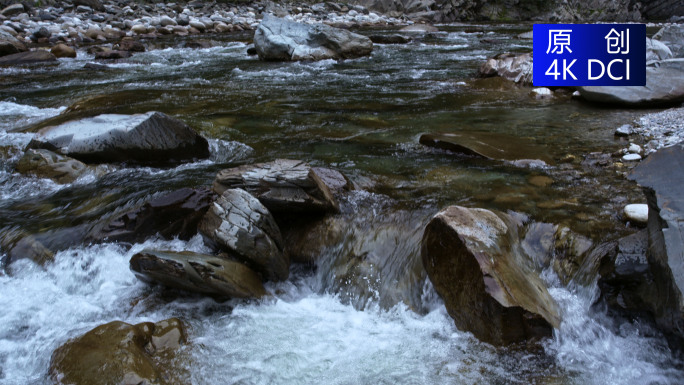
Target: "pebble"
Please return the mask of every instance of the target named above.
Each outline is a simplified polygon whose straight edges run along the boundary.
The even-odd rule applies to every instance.
[[[649,210],[647,204],[630,204],[625,206],[623,212],[627,220],[640,224],[646,224],[648,221],[648,214]]]
[[[631,153],[633,154],[628,154],[623,156],[622,159],[624,161],[628,162],[639,161],[642,159],[641,155]]]
[[[628,151],[630,153],[637,154],[641,154],[643,150],[642,149],[639,145],[632,143],[634,144],[630,144]]]

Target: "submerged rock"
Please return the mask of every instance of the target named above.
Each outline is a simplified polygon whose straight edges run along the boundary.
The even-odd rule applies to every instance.
[[[266,294],[259,276],[247,266],[241,263],[214,256],[190,252],[152,251],[144,251],[134,255],[130,261],[130,267],[137,277],[143,281],[159,283],[166,286],[188,291],[231,298],[258,298]]]
[[[369,38],[349,31],[320,24],[310,25],[289,21],[266,14],[254,35],[254,44],[260,59],[265,60],[291,61],[302,60],[347,59],[370,55],[373,45]]]
[[[548,164],[553,164],[553,159],[546,151],[545,147],[539,145],[528,139],[497,133],[475,132],[463,132],[425,134],[421,135],[419,142],[427,146],[450,151],[454,153],[470,156],[480,157],[490,159],[514,161],[526,159],[538,159]]]
[[[262,275],[265,279],[273,281],[281,281],[287,279],[289,272],[289,257],[284,251],[281,233],[271,213],[254,197],[242,189],[229,189],[222,192],[221,196],[213,203],[199,225],[199,230],[208,244],[226,252],[231,256],[244,262]]]
[[[426,227],[422,242],[422,253],[423,264],[435,289],[444,300],[447,310],[459,328],[471,332],[482,341],[498,345],[550,336],[554,327],[558,327],[561,321],[558,306],[548,292],[546,286],[523,253],[512,248],[507,242],[515,235],[509,225],[493,212],[482,209],[470,209],[458,206],[451,206],[438,213]]]
[[[646,72],[646,86],[593,86],[577,87],[583,99],[591,102],[636,107],[659,105],[670,105],[684,102],[684,59],[671,59],[655,62],[654,66],[648,66]]]
[[[208,142],[185,123],[160,112],[149,112],[144,114],[126,115],[107,114],[69,122],[56,126],[47,127],[38,131],[33,140],[29,143],[28,148],[42,148],[75,158],[87,163],[125,162],[153,164],[172,164],[192,159],[205,158],[209,156]]]
[[[658,325],[666,331],[684,338],[684,142],[670,147],[663,148],[652,154],[631,171],[629,177],[643,187],[648,203],[648,250],[647,255],[653,280],[653,287],[657,294],[653,297],[653,301],[647,304],[646,309],[652,313]]]
[[[149,322],[132,325],[119,321],[114,321],[98,327],[60,346],[52,355],[49,370],[50,378],[54,383],[80,385],[136,384],[171,384],[184,382],[178,376],[179,363],[174,363],[180,348],[186,341],[186,333],[182,322],[176,317],[155,323]]]
[[[58,183],[71,183],[90,169],[87,165],[75,159],[66,156],[60,155],[45,149],[29,149],[19,161],[16,166],[17,171],[22,174],[36,176],[40,178],[46,178],[51,179]]]
[[[88,236],[89,242],[123,242],[134,243],[143,242],[148,238],[155,235],[159,235],[164,238],[169,239],[177,238],[187,240],[197,234],[197,228],[200,221],[208,210],[214,199],[214,194],[206,189],[183,188],[162,195],[150,200],[140,207],[131,210],[95,227]]]
[[[58,59],[53,54],[47,51],[41,50],[36,50],[34,51],[21,52],[0,57],[0,66],[9,66],[29,64],[42,63],[47,63],[54,62]]]
[[[484,77],[492,77],[497,76],[525,85],[533,85],[533,62],[532,53],[504,53],[494,56],[482,64],[478,71],[479,76]]]
[[[297,160],[278,159],[273,162],[242,166],[223,170],[218,173],[213,185],[213,190],[220,194],[227,189],[234,188],[240,188],[246,190],[257,198],[270,210],[274,212],[310,212],[319,213],[340,211],[334,192],[349,188],[347,179],[339,172],[331,169],[311,167],[305,162]]]
[[[370,38],[373,43],[382,44],[406,44],[411,42],[412,40],[411,38],[398,34],[394,34],[390,35],[371,35]]]

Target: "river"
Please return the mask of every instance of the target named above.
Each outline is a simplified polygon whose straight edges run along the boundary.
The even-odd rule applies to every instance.
[[[514,38],[532,26],[516,25],[443,25],[440,32],[400,45],[376,45],[371,57],[340,62],[270,63],[246,55],[247,35],[208,36],[214,47],[189,49],[182,38],[154,41],[156,48],[100,70],[82,68],[94,58],[80,50],[78,58],[50,66],[0,69],[0,229],[3,237],[21,232],[45,235],[57,252],[53,261],[43,267],[24,259],[0,269],[0,384],[45,384],[51,352],[65,341],[113,319],[133,323],[179,317],[189,324],[190,342],[177,365],[185,367],[188,384],[671,384],[684,383],[684,364],[674,357],[661,334],[646,325],[617,322],[592,305],[598,294],[595,283],[565,287],[550,273],[545,276],[565,320],[555,335],[536,348],[495,348],[456,328],[422,270],[419,245],[424,225],[434,213],[451,204],[521,212],[538,221],[563,224],[595,241],[614,239],[635,231],[618,220],[622,205],[643,200],[641,191],[612,169],[593,169],[580,161],[586,153],[613,153],[626,145],[613,138],[613,130],[645,112],[596,108],[560,94],[552,100],[537,100],[526,90],[495,79],[474,79],[476,69],[486,58],[500,52],[531,50],[531,41]],[[190,295],[176,295],[138,281],[127,267],[131,255],[145,248],[207,251],[198,235],[189,241],[150,239],[134,246],[69,244],[64,229],[81,229],[154,195],[178,188],[210,185],[218,169],[240,164],[268,161],[278,158],[300,159],[344,172],[359,188],[341,203],[346,239],[318,257],[315,267],[293,264],[289,281],[266,286],[274,297],[262,302],[217,301]],[[212,158],[170,169],[120,166],[103,176],[87,175],[66,186],[17,174],[12,167],[33,135],[13,131],[58,116],[75,104],[70,116],[161,111],[182,119],[210,139]],[[467,159],[419,145],[418,136],[431,132],[480,132],[530,140],[555,162],[535,167],[509,162]],[[549,176],[553,184],[533,184],[534,176]],[[362,32],[391,34],[389,29]],[[562,163],[571,154],[578,161]],[[350,263],[351,254],[364,262]]]

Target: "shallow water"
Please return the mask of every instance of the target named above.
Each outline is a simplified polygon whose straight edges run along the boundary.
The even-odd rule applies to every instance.
[[[81,51],[77,60],[60,60],[59,66],[0,70],[0,139],[3,150],[0,167],[0,232],[42,235],[57,252],[54,262],[43,268],[22,259],[0,272],[0,384],[45,383],[50,354],[59,344],[100,324],[117,319],[133,323],[177,316],[189,322],[191,342],[180,364],[192,369],[188,382],[199,384],[346,384],[371,383],[444,384],[614,384],[681,383],[684,379],[683,365],[672,357],[662,336],[642,325],[614,325],[602,312],[590,309],[596,288],[564,288],[551,277],[552,293],[564,310],[564,324],[540,349],[495,349],[456,329],[424,275],[418,245],[424,224],[442,207],[452,204],[522,212],[539,221],[563,224],[595,240],[608,240],[633,231],[618,220],[623,204],[643,200],[640,190],[610,169],[591,169],[579,163],[558,163],[562,157],[600,151],[609,153],[624,147],[611,133],[642,112],[595,108],[564,97],[538,102],[526,90],[490,80],[472,80],[481,60],[501,51],[530,49],[532,42],[513,39],[526,26],[443,26],[446,31],[403,45],[377,45],[371,58],[313,63],[264,63],[246,55],[244,37],[213,37],[216,47],[203,49],[171,48],[184,40],[156,41],[161,49],[138,54],[130,61],[97,71],[82,69],[93,58]],[[71,245],[64,229],[76,232],[159,193],[186,186],[207,186],[221,167],[290,157],[344,171],[360,189],[343,202],[344,241],[321,254],[315,268],[295,265],[289,281],[268,287],[275,298],[254,303],[222,302],[152,288],[136,280],[127,267],[130,256],[146,247],[203,251],[199,236],[189,242],[150,240],[129,250],[119,245]],[[119,167],[103,177],[88,175],[67,186],[18,175],[11,168],[33,135],[12,130],[103,113],[139,113],[157,109],[182,119],[211,139],[212,159],[169,169]],[[511,135],[533,142],[555,161],[542,168],[521,167],[515,163],[461,158],[417,144],[419,135],[430,132],[480,132]],[[554,184],[539,187],[531,182],[538,174],[552,177]]]

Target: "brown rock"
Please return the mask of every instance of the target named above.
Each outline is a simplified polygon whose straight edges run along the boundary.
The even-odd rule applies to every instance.
[[[58,59],[51,53],[43,50],[36,50],[34,51],[22,52],[4,56],[0,57],[0,66],[8,66],[29,64],[40,63],[45,63],[54,62]]]
[[[56,57],[59,58],[76,58],[77,54],[75,49],[64,44],[58,44],[53,47],[52,47],[50,52]]]

